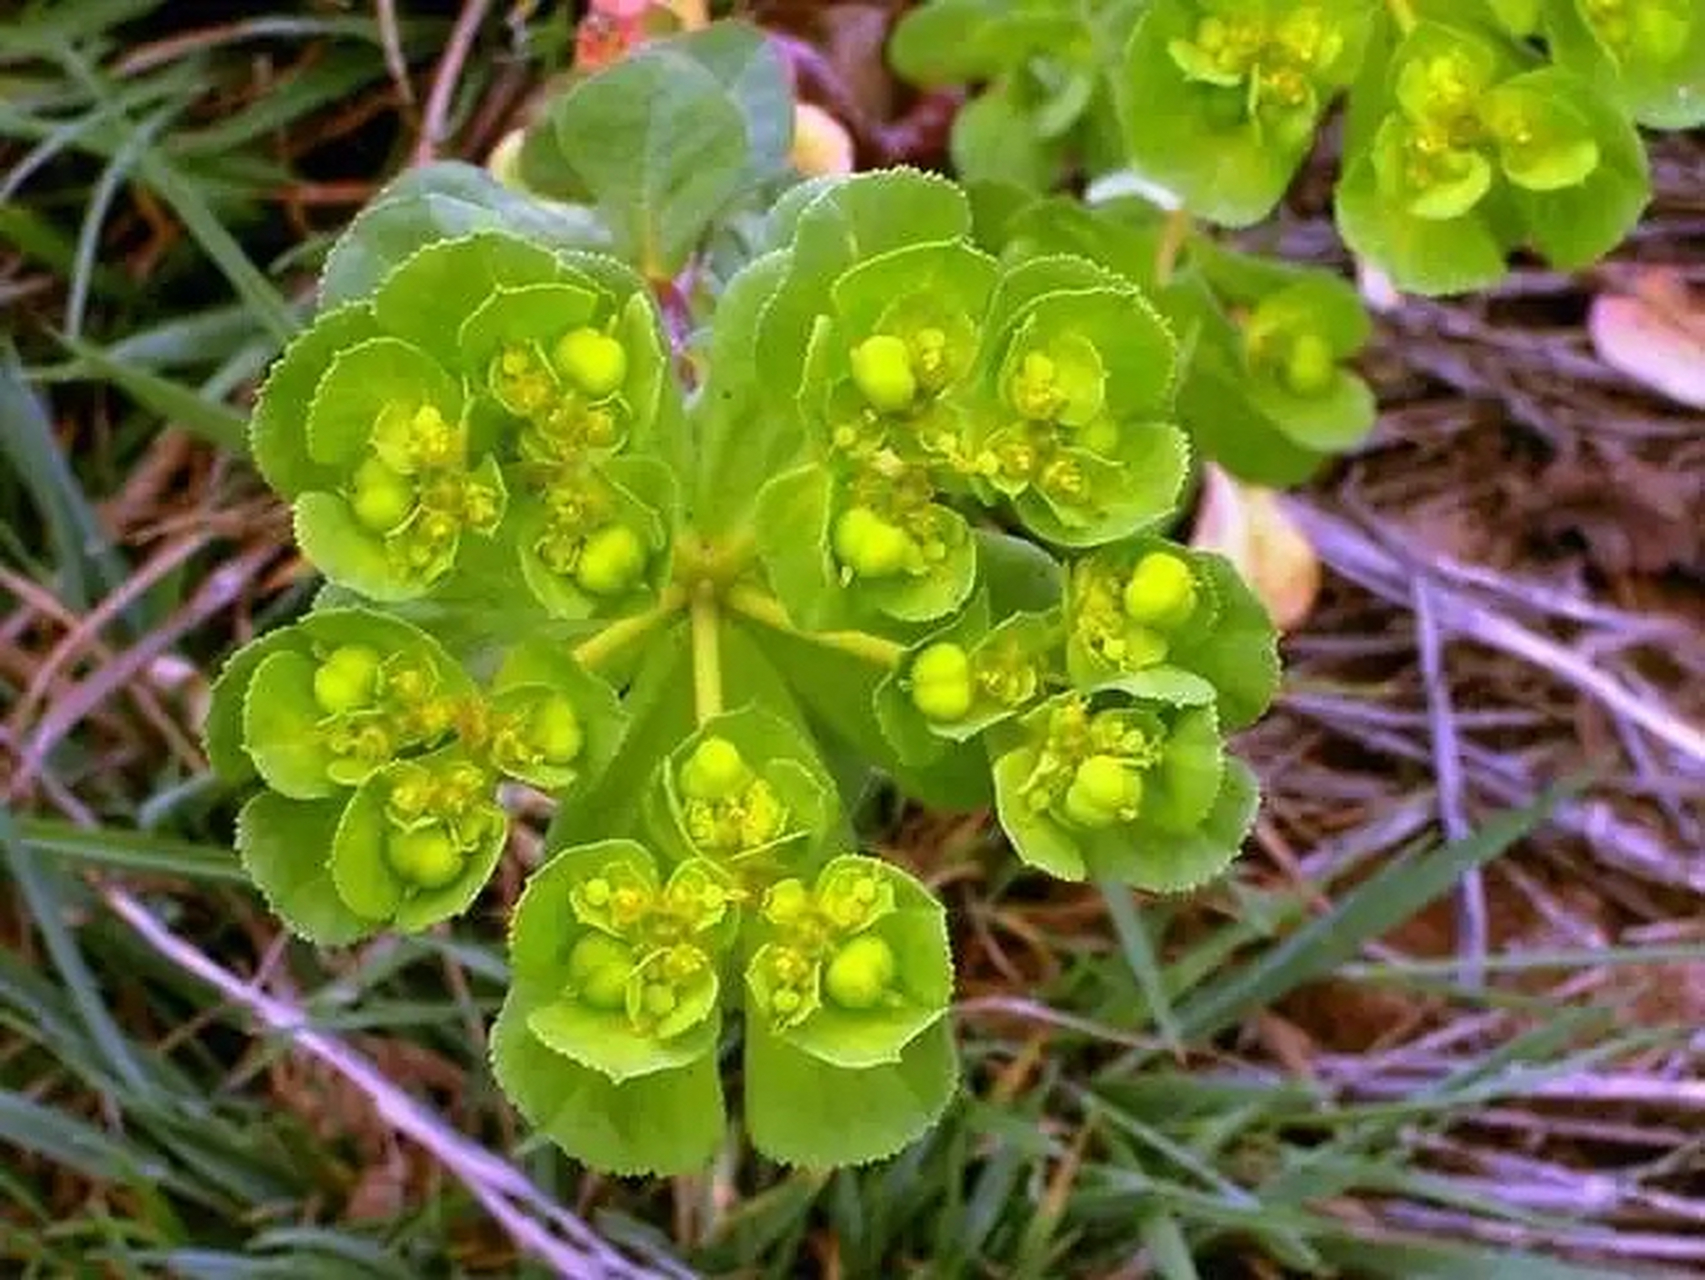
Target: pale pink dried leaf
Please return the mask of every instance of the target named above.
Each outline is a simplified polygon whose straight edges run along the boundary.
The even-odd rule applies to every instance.
[[[1321,563],[1310,541],[1284,510],[1273,490],[1242,484],[1211,463],[1205,470],[1203,492],[1190,545],[1225,555],[1239,569],[1266,606],[1276,626],[1285,631],[1293,630],[1307,618],[1321,587]]]
[[[1636,296],[1604,295],[1595,299],[1589,311],[1588,330],[1597,353],[1604,362],[1646,387],[1683,405],[1705,409],[1705,308],[1671,277],[1651,272],[1636,286]]]
[[[848,129],[833,115],[813,103],[798,103],[794,111],[794,129],[790,160],[796,170],[808,177],[850,173],[854,164],[853,144]]]

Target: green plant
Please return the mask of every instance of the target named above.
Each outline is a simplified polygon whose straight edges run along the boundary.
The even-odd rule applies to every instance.
[[[1625,237],[1649,199],[1647,164],[1635,127],[1687,128],[1705,121],[1705,16],[1683,0],[1037,0],[929,0],[900,22],[889,49],[898,70],[921,84],[981,82],[985,87],[955,123],[953,158],[979,200],[979,228],[1008,256],[1067,248],[1103,261],[1151,293],[1190,351],[1178,416],[1203,454],[1250,481],[1289,484],[1363,437],[1373,424],[1373,401],[1351,372],[1332,367],[1355,353],[1369,328],[1355,294],[1330,276],[1241,255],[1192,226],[1192,217],[1230,229],[1258,224],[1275,210],[1338,99],[1348,102],[1333,206],[1347,247],[1403,290],[1426,294],[1468,292],[1498,281],[1512,252],[1533,251],[1560,268],[1584,267]],[[1085,204],[1044,195],[1070,176],[1139,185],[1144,194]]]
[[[496,1077],[532,1122],[589,1164],[628,1172],[689,1170],[708,1161],[724,1130],[719,1059],[726,1013],[741,1013],[746,1124],[757,1147],[780,1160],[820,1166],[890,1154],[934,1122],[955,1089],[948,922],[924,884],[856,848],[844,801],[873,767],[932,804],[995,807],[1021,859],[1054,874],[1172,891],[1207,881],[1234,857],[1255,813],[1256,786],[1223,737],[1262,712],[1278,676],[1265,612],[1226,562],[1163,540],[1190,475],[1185,437],[1170,421],[1179,357],[1173,332],[1132,284],[1086,258],[1052,254],[1005,265],[973,245],[968,202],[948,181],[904,170],[793,186],[761,223],[740,207],[785,183],[772,110],[788,96],[764,43],[744,27],[717,27],[655,46],[567,92],[522,147],[563,167],[555,199],[527,199],[454,164],[409,173],[359,216],[327,258],[318,317],[272,368],[252,417],[255,462],[292,507],[299,546],[329,582],[311,614],[242,648],[219,677],[205,737],[220,774],[262,784],[238,822],[245,867],[294,930],[323,944],[427,927],[467,908],[494,872],[508,829],[501,789],[524,784],[556,798],[546,862],[533,872],[511,920],[511,986],[492,1038]],[[678,284],[713,228],[734,225],[756,243],[724,283],[689,295]],[[589,127],[626,165],[572,144]],[[585,245],[615,245],[636,268]]]

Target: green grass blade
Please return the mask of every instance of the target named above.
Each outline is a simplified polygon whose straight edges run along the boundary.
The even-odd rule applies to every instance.
[[[248,879],[235,855],[228,848],[114,828],[87,829],[52,819],[20,819],[15,826],[23,844],[36,853],[132,872],[169,876],[207,883],[249,884]]]
[[[0,807],[0,843],[5,849],[7,865],[39,932],[56,969],[67,986],[79,1016],[113,1074],[136,1092],[145,1095],[155,1093],[156,1085],[136,1055],[129,1040],[113,1018],[98,985],[66,921],[59,876],[27,847],[10,812]]]
[[[43,519],[59,579],[59,596],[68,607],[85,612],[95,600],[113,590],[125,578],[125,567],[108,540],[65,459],[43,407],[24,382],[21,366],[11,345],[0,338],[0,450],[31,493]]]
[[[1267,952],[1201,989],[1178,1010],[1179,1022],[1188,1038],[1197,1039],[1214,1034],[1251,1010],[1268,1004],[1303,984],[1326,975],[1352,957],[1364,943],[1389,931],[1447,892],[1467,870],[1491,861],[1541,822],[1556,800],[1552,795],[1529,808],[1499,815],[1468,839],[1444,845],[1410,859],[1392,861],[1339,900],[1331,911],[1316,917]]]
[[[247,452],[247,421],[244,416],[172,380],[114,358],[95,344],[67,334],[62,340],[84,365],[105,380],[117,386],[145,408],[171,423],[182,426],[216,446],[241,454]]]

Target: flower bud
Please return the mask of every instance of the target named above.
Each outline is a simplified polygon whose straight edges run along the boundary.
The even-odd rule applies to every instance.
[[[895,576],[905,570],[915,549],[912,541],[903,530],[867,507],[857,505],[843,513],[836,522],[832,541],[836,559],[857,576],[875,578]]]
[[[909,350],[904,340],[894,335],[876,334],[866,339],[853,349],[850,356],[853,381],[871,406],[884,413],[900,412],[910,407],[917,395],[917,381],[911,365]]]
[[[1101,828],[1134,818],[1142,797],[1142,776],[1124,760],[1106,755],[1091,755],[1079,764],[1064,798],[1063,814],[1070,820],[1084,827]]]
[[[391,831],[387,847],[388,861],[394,872],[406,883],[418,889],[433,890],[447,886],[461,876],[466,858],[448,833],[440,826],[433,825],[406,831]]]
[[[553,353],[557,367],[591,398],[600,399],[613,393],[621,387],[627,375],[627,353],[619,341],[593,328],[581,327],[567,333],[558,342]]]
[[[1324,338],[1314,333],[1302,333],[1295,338],[1287,355],[1283,369],[1283,381],[1288,389],[1299,396],[1316,396],[1326,391],[1333,381],[1336,365],[1332,351]]]
[[[630,947],[603,933],[587,933],[572,948],[568,962],[570,982],[580,1000],[591,1007],[607,1011],[621,1008],[625,1001],[625,986],[634,965],[634,954]]]
[[[859,1011],[874,1008],[891,989],[897,970],[897,962],[892,947],[879,935],[868,933],[853,938],[838,950],[830,960],[824,974],[824,990],[831,1001],[845,1009]]]
[[[413,510],[415,498],[413,486],[406,477],[394,470],[377,457],[369,457],[360,464],[354,474],[349,498],[352,511],[360,524],[376,533],[388,533],[399,527]]]
[[[599,529],[587,538],[582,546],[576,568],[576,581],[582,589],[594,595],[611,596],[620,594],[633,587],[643,572],[648,555],[647,548],[636,532],[625,524],[612,524]]]
[[[910,674],[910,694],[913,705],[929,720],[948,722],[962,720],[972,707],[973,689],[969,659],[963,647],[949,642],[939,642],[926,647],[913,662]]]
[[[679,783],[684,795],[690,799],[713,801],[729,799],[750,784],[753,774],[734,744],[721,737],[710,737],[703,740],[680,768]]]
[[[1136,566],[1124,589],[1123,600],[1125,614],[1134,622],[1164,628],[1177,627],[1187,621],[1196,608],[1197,595],[1194,577],[1189,565],[1178,556],[1165,552],[1153,552],[1143,556]]]
[[[381,661],[379,655],[371,648],[359,645],[344,645],[334,650],[313,674],[313,690],[316,703],[328,714],[344,714],[370,705],[374,698]]]

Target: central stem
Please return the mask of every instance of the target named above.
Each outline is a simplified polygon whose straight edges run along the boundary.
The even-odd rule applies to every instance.
[[[694,697],[696,720],[701,727],[723,712],[719,632],[720,620],[715,583],[702,579],[693,589],[690,604],[690,612]]]

